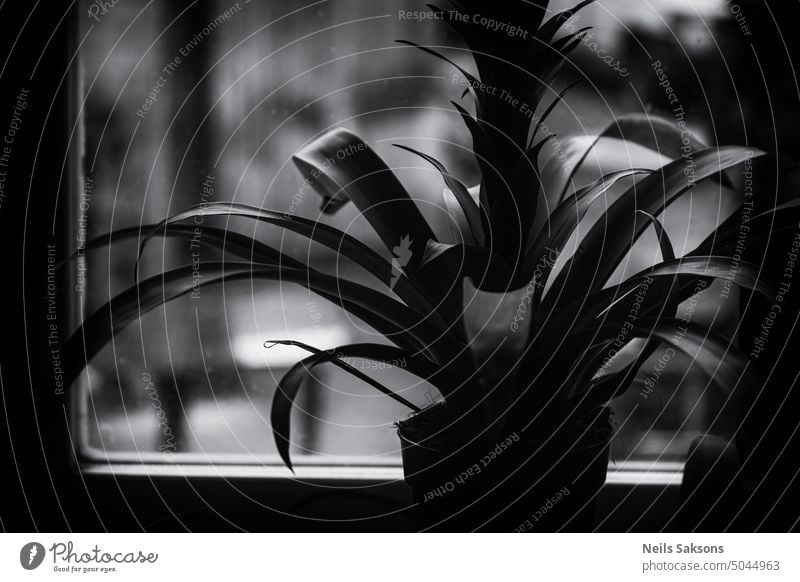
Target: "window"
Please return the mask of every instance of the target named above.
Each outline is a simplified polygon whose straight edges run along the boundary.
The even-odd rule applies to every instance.
[[[216,0],[191,4],[127,1],[116,3],[87,2],[81,45],[85,159],[76,244],[111,231],[114,244],[81,256],[76,271],[83,313],[89,313],[132,283],[138,246],[146,232],[123,238],[125,230],[157,222],[187,206],[231,200],[315,219],[321,217],[318,200],[289,161],[292,154],[321,131],[341,124],[361,134],[395,170],[435,228],[447,229],[447,219],[436,204],[443,187],[437,173],[390,145],[399,140],[446,160],[450,169],[468,184],[478,177],[473,160],[454,144],[470,145],[467,132],[443,111],[459,91],[448,68],[388,39],[401,38],[441,45],[453,41],[438,23],[400,19],[395,1],[263,2]],[[264,348],[266,340],[292,338],[324,349],[359,341],[376,341],[376,333],[323,299],[292,283],[240,281],[199,290],[148,313],[127,328],[93,360],[81,383],[79,430],[87,456],[94,459],[234,463],[278,463],[269,427],[269,405],[279,377],[304,354],[295,347]],[[586,8],[574,26],[596,25],[596,36],[576,53],[576,77],[586,73],[586,80],[554,114],[551,124],[560,134],[597,132],[619,112],[672,110],[634,38],[647,40],[653,57],[680,62],[684,44],[696,52],[691,56],[713,75],[715,63],[704,57],[709,26],[726,35],[718,2],[670,2],[664,26],[651,27],[647,9],[637,2],[610,0]],[[294,456],[307,464],[399,465],[399,446],[392,424],[408,411],[339,370],[321,366],[307,382],[294,419]],[[692,438],[710,427],[728,430],[723,398],[687,360],[653,387],[639,383],[614,405],[619,429],[613,451],[615,461],[682,461]],[[240,220],[206,218],[200,230],[219,227],[258,236],[323,270],[338,270],[367,285],[371,276],[322,248],[279,230]],[[197,241],[157,237],[148,243],[140,263],[143,278],[174,266],[220,258]],[[685,246],[702,238],[704,229],[725,218],[725,202],[718,197],[697,203],[696,224],[664,223]],[[422,406],[438,398],[433,388],[398,369],[375,369],[370,362],[354,362]],[[707,102],[685,87],[686,115],[698,131],[712,137],[736,129],[709,127]],[[376,247],[377,237],[351,207],[326,220]],[[632,253],[631,267],[658,252],[652,239]],[[644,377],[657,368],[660,351],[642,368]],[[717,315],[724,329],[735,311]],[[636,80],[646,79],[649,92],[638,92]]]

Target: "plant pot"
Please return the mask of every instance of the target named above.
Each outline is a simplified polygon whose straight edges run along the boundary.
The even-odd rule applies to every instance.
[[[401,439],[405,481],[413,490],[415,519],[418,529],[426,531],[591,531],[594,521],[595,499],[606,478],[611,430],[609,408],[603,408],[586,419],[582,419],[546,434],[521,431],[503,435],[491,443],[479,442],[453,446],[458,440],[443,422],[430,422],[440,404],[418,413],[429,416],[422,432],[414,416],[398,425],[398,433]]]

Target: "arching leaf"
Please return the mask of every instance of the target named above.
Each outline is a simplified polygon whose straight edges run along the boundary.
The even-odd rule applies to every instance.
[[[389,167],[362,139],[344,128],[337,128],[326,133],[303,148],[293,156],[293,160],[306,179],[325,199],[323,211],[333,213],[348,200],[352,200],[360,212],[378,234],[389,252],[406,236],[412,241],[412,254],[408,267],[410,273],[415,270],[427,240],[436,240],[434,233],[412,199]]]
[[[292,470],[292,465],[289,450],[291,426],[291,412],[303,381],[313,367],[330,361],[340,367],[348,365],[341,358],[363,358],[383,362],[406,361],[406,370],[438,387],[443,394],[447,394],[458,388],[459,383],[450,377],[442,369],[412,355],[408,352],[395,347],[377,344],[355,344],[343,346],[324,351],[314,349],[293,341],[291,345],[298,345],[315,353],[296,364],[283,376],[274,395],[270,415],[272,429],[277,449],[285,464]],[[383,392],[389,390],[373,380],[361,378]],[[417,408],[406,401],[406,405]],[[350,372],[354,371],[344,367]]]

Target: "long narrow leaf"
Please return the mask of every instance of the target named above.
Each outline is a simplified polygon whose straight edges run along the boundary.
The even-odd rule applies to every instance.
[[[534,306],[538,305],[545,285],[555,264],[553,260],[543,261],[546,253],[562,253],[569,239],[594,202],[602,196],[620,180],[627,177],[651,173],[647,170],[632,169],[615,172],[605,175],[593,183],[581,189],[574,197],[561,203],[553,212],[546,227],[541,231],[538,237],[530,242],[526,250],[524,271],[527,277],[532,277],[538,267],[538,279],[533,301]]]
[[[434,233],[412,199],[389,167],[362,139],[344,128],[338,128],[324,134],[295,154],[293,160],[308,181],[326,198],[335,202],[351,200],[380,237],[389,252],[407,236],[411,241],[412,254],[407,268],[411,274],[415,269],[425,245],[429,239],[436,240]],[[332,208],[337,209],[340,204],[335,204]]]
[[[572,180],[590,153],[602,138],[618,138],[630,142],[636,143],[667,157],[672,159],[679,158],[685,153],[693,154],[707,147],[695,134],[685,127],[680,127],[674,123],[659,116],[640,114],[630,114],[616,118],[601,132],[595,138],[573,166],[564,184],[560,199],[564,198]]]
[[[227,230],[204,226],[200,240],[201,245],[253,262],[278,265],[298,269],[307,269],[305,264],[251,237]],[[363,321],[370,323],[396,339],[400,345],[415,349],[413,345],[409,344],[401,337],[403,330],[387,321],[383,321],[371,310],[366,309],[355,303],[337,295],[316,291],[319,295],[337,305],[341,305],[349,312]],[[83,252],[91,252],[111,244],[128,240],[141,240],[142,234],[154,226],[141,227],[132,227],[98,237],[86,243]],[[165,236],[181,238],[188,240],[197,240],[195,226],[176,224],[159,233]],[[68,263],[66,259],[58,265],[59,269]],[[72,257],[72,261],[79,256],[77,252]]]
[[[655,340],[670,345],[694,358],[694,362],[710,379],[712,383],[726,393],[732,393],[734,389],[742,391],[749,379],[744,373],[750,368],[747,358],[737,350],[731,342],[700,325],[675,319],[639,320],[628,332],[629,337]],[[624,319],[610,322],[598,329],[568,336],[561,349],[566,353],[575,353],[574,350],[587,342],[598,343],[612,339],[618,335]],[[549,356],[548,352],[532,351],[526,357],[534,360]]]
[[[745,148],[734,147],[704,149],[695,156],[693,178],[689,179],[684,172],[685,160],[678,160],[669,164],[627,191],[605,212],[604,219],[597,222],[580,242],[578,250],[568,261],[557,277],[545,300],[548,312],[558,302],[570,302],[580,293],[602,287],[633,245],[640,237],[649,223],[648,219],[635,210],[643,210],[653,215],[660,214],[663,209],[698,182],[753,157],[753,152]],[[766,155],[759,152],[755,156]]]
[[[445,188],[442,195],[445,207],[452,221],[452,226],[455,233],[455,243],[464,242],[468,244],[478,244],[472,236],[471,231],[460,205],[455,195],[449,188]],[[480,204],[480,185],[467,188],[467,193],[473,200],[476,206]],[[484,243],[484,246],[491,246]]]
[[[575,14],[596,0],[584,0],[572,8],[561,11],[541,25],[535,36],[536,39],[543,42],[549,43],[561,27]]]
[[[558,104],[563,102],[565,94],[583,81],[582,79],[578,79],[568,85],[556,96],[552,102],[539,118],[532,133],[532,138],[537,134],[543,124]]]
[[[360,371],[345,361],[341,360],[338,354],[335,350],[322,350],[301,342],[294,340],[266,340],[264,343],[264,348],[269,349],[277,345],[283,345],[299,347],[315,355],[321,355],[332,351],[337,356],[329,362],[346,371],[350,374],[375,388],[380,392],[415,412],[421,412],[420,408],[403,397],[395,393],[378,382]],[[413,354],[408,353],[404,358]],[[402,362],[402,360],[397,360],[396,363]],[[370,344],[373,345],[382,345],[380,344]]]
[[[358,317],[366,316],[365,322],[375,327],[389,338],[409,338],[420,352],[435,351],[446,361],[461,348],[456,344],[445,342],[439,332],[403,305],[387,296],[361,285],[310,270],[292,269],[275,265],[263,265],[248,263],[200,263],[203,278],[197,279],[195,266],[182,267],[148,279],[122,292],[87,318],[65,345],[65,359],[67,363],[64,385],[69,385],[93,356],[121,330],[147,312],[167,302],[191,292],[201,286],[239,280],[266,279],[293,282],[321,292],[346,308],[350,301],[362,309]]]
[[[198,217],[215,216],[237,216],[267,223],[292,231],[333,250],[356,263],[388,286],[393,284],[392,289],[413,309],[422,314],[430,314],[431,321],[442,329],[447,329],[448,325],[434,307],[431,301],[419,287],[404,274],[395,272],[391,264],[369,247],[348,234],[327,225],[299,217],[236,203],[209,203],[190,208],[162,221],[151,229],[140,245],[140,257],[147,243],[166,228],[181,221]]]
[[[141,242],[149,235],[151,230],[158,229],[153,236],[161,236],[184,239],[190,241],[196,241],[202,246],[233,255],[243,259],[251,259],[257,262],[280,264],[295,268],[305,268],[303,263],[251,237],[232,231],[203,225],[201,236],[197,237],[196,225],[173,224],[166,230],[153,225],[126,228],[97,237],[85,243],[81,253],[92,252],[113,244],[134,240]],[[80,252],[76,251],[67,259],[62,260],[56,267],[62,269],[68,262],[78,258]]]
[[[412,153],[420,157],[435,167],[441,175],[445,183],[457,200],[465,217],[474,240],[480,245],[484,245],[484,235],[483,231],[480,205],[476,203],[464,184],[449,173],[444,165],[433,157],[409,147],[399,144],[393,144],[397,147]]]
[[[408,352],[394,347],[376,344],[353,344],[315,353],[294,365],[282,378],[273,398],[270,417],[272,429],[278,451],[285,464],[292,470],[292,465],[289,450],[291,426],[291,412],[303,381],[307,376],[310,369],[319,364],[338,361],[342,358],[363,358],[385,362],[391,362],[405,359],[412,362],[409,371],[437,386],[443,386],[443,379],[447,374],[433,366],[428,367],[423,360],[414,360]],[[445,383],[443,393],[447,393],[447,388],[455,388],[457,383],[451,380]]]
[[[661,222],[654,216],[642,210],[636,211],[644,215],[649,221],[654,228],[661,252],[662,257],[662,261],[671,261],[675,259],[675,252],[670,240]]]

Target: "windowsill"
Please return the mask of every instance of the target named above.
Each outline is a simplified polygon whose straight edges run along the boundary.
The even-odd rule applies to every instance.
[[[98,516],[100,525],[88,525],[88,529],[111,526],[116,531],[219,531],[342,532],[347,531],[416,532],[412,516],[414,504],[410,489],[405,483],[401,466],[338,466],[309,464],[296,467],[295,475],[281,465],[220,465],[185,463],[109,462],[82,462],[75,485],[89,492],[93,511]],[[595,516],[595,532],[660,531],[669,527],[680,504],[681,463],[632,463],[610,465],[607,480],[598,494]]]
[[[297,465],[294,473],[280,465],[225,464],[171,463],[93,462],[80,464],[80,470],[83,475],[144,477],[163,478],[197,478],[291,480],[306,482],[323,481],[382,483],[401,481],[403,477],[402,467],[398,465],[335,465],[313,464]],[[607,486],[619,485],[636,486],[663,486],[680,485],[683,473],[683,464],[676,462],[651,462],[634,461],[610,465],[606,481]]]

